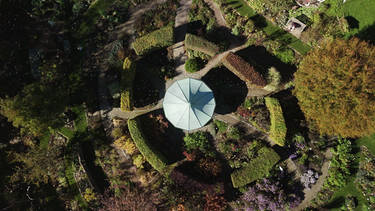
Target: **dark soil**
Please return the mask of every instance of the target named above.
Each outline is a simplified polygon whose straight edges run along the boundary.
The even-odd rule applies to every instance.
[[[227,114],[236,111],[238,106],[240,106],[247,96],[248,90],[245,82],[243,81],[230,71],[226,68],[224,66],[220,66],[210,70],[202,79],[213,91],[216,103],[216,107],[215,112],[222,114]]]
[[[134,107],[139,108],[143,107],[157,104],[157,103],[159,99],[159,91],[161,90],[156,89],[150,81],[145,77],[142,77],[137,71],[133,84],[133,97]]]

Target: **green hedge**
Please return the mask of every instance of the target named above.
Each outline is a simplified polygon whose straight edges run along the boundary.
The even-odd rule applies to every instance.
[[[174,27],[169,25],[144,36],[137,39],[135,41],[133,44],[133,47],[137,55],[143,55],[162,48],[170,46],[174,44]]]
[[[237,188],[248,184],[260,178],[264,177],[266,173],[270,171],[276,163],[280,160],[280,157],[273,149],[269,148],[261,148],[258,153],[260,153],[257,157],[246,166],[245,166],[238,170],[234,171],[231,175],[231,179],[234,187]]]
[[[268,97],[265,98],[265,103],[270,113],[270,119],[271,123],[270,130],[270,138],[277,144],[281,146],[284,146],[287,129],[281,106],[280,105],[278,100],[274,98]]]
[[[136,64],[128,58],[125,58],[123,65],[123,68],[121,80],[121,98],[120,107],[122,111],[132,111],[133,109],[133,81],[135,77],[136,71]]]
[[[190,34],[186,34],[185,41],[185,47],[192,50],[201,52],[208,55],[212,57],[216,55],[219,51],[219,47],[216,45],[198,36],[197,36]]]
[[[141,153],[146,159],[154,168],[160,172],[167,166],[167,159],[156,149],[148,142],[146,137],[144,133],[143,134],[142,126],[138,118],[134,118],[136,119],[129,119],[128,121],[128,125],[129,131],[134,142],[137,147]]]

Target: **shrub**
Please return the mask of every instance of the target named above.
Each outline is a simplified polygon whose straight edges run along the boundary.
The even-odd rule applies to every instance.
[[[280,160],[280,157],[273,149],[269,148],[263,148],[257,152],[260,154],[254,159],[246,166],[243,167],[238,170],[234,171],[231,175],[231,179],[234,187],[237,188],[248,184],[259,178],[263,177],[267,172],[271,170],[274,165]]]
[[[281,76],[279,72],[276,68],[272,67],[268,69],[267,76],[266,75],[267,81],[267,86],[264,87],[265,90],[274,91],[278,90],[280,85],[281,80]]]
[[[253,21],[252,20],[248,20],[245,26],[245,32],[248,34],[252,33],[255,29],[255,25]]]
[[[230,52],[221,60],[224,66],[226,67],[240,78],[246,82],[247,82],[249,86],[256,88],[262,88],[266,85],[266,81],[265,81],[260,73],[254,70],[254,69],[248,62],[244,61],[241,57],[234,54],[234,53]]]
[[[168,26],[162,28],[144,36],[137,39],[135,41],[133,44],[133,47],[137,55],[143,55],[154,51],[162,48],[170,46],[174,44],[174,31],[173,26],[168,25]]]
[[[200,68],[200,66],[197,60],[195,59],[188,59],[185,64],[185,68],[187,72],[192,73],[197,72]]]
[[[228,123],[218,120],[214,120],[213,122],[216,126],[218,129],[218,133],[222,133],[226,131],[228,127]]]
[[[188,134],[184,137],[184,141],[188,152],[190,153],[194,150],[198,149],[201,151],[202,151],[205,156],[212,157],[216,156],[216,152],[212,145],[209,142],[204,132],[197,132],[192,134]]]
[[[204,211],[219,211],[226,210],[227,206],[227,202],[225,198],[222,196],[212,196],[206,195],[206,202],[205,206]]]
[[[208,55],[212,57],[216,55],[219,51],[219,47],[216,45],[206,40],[201,37],[194,35],[190,34],[186,34],[185,41],[185,47],[194,51],[198,51]]]
[[[287,64],[289,64],[293,62],[295,58],[294,55],[295,55],[294,51],[290,48],[285,46],[283,46],[279,48],[275,51],[276,58],[277,57],[283,62]]]
[[[167,163],[167,159],[158,151],[152,146],[151,146],[147,140],[146,136],[144,135],[140,121],[136,118],[137,119],[129,119],[128,121],[128,125],[130,133],[135,144],[141,153],[146,159],[154,168],[160,172],[161,171],[166,167]]]
[[[287,129],[285,123],[285,119],[284,119],[282,110],[278,100],[274,98],[268,97],[266,97],[265,100],[266,106],[270,113],[270,119],[271,123],[270,130],[270,138],[277,144],[281,146],[284,146]]]
[[[136,71],[136,64],[128,58],[126,58],[123,64],[123,68],[121,80],[121,110],[124,111],[132,111],[133,109],[133,81],[135,77]]]
[[[143,163],[145,163],[146,159],[141,154],[137,154],[133,156],[133,163],[138,169],[142,169],[144,168]]]
[[[176,167],[171,171],[170,175],[172,180],[174,181],[179,185],[183,187],[189,191],[193,193],[200,193],[205,192],[210,196],[215,196],[219,195],[224,194],[224,186],[223,182],[221,182],[214,184],[208,184],[198,180],[185,173],[182,169]]]
[[[131,136],[123,136],[115,141],[114,144],[118,147],[124,150],[126,150],[124,151],[129,154],[133,154],[138,151],[136,146],[130,137]]]

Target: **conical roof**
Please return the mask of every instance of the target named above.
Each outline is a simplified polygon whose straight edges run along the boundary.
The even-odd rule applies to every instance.
[[[211,90],[204,82],[194,79],[188,78],[176,82],[167,90],[163,102],[163,107],[165,114],[167,118],[175,127],[180,128],[186,130],[193,130],[202,127],[211,119],[216,105],[213,94]]]

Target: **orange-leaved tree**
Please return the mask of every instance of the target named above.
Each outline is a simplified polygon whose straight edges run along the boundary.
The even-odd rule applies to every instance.
[[[375,132],[375,48],[366,42],[355,38],[349,40],[337,39],[331,41],[327,41],[303,58],[295,75],[295,88],[294,93],[298,99],[301,108],[307,119],[314,123],[316,127],[321,134],[338,135],[345,137],[357,137]]]

